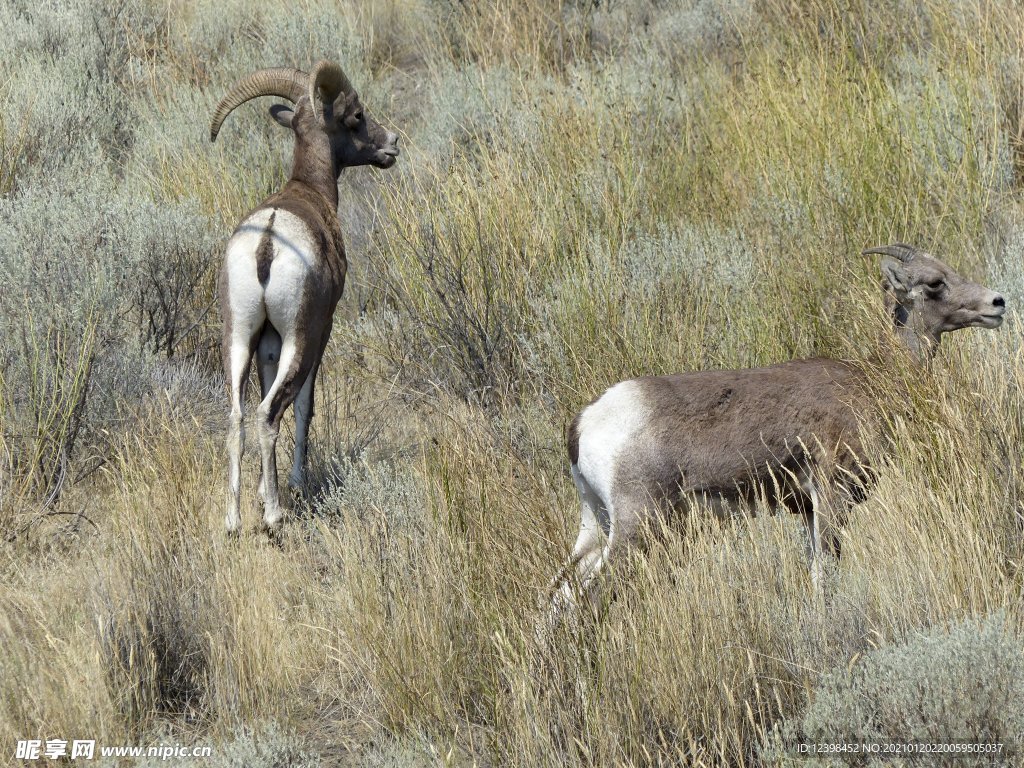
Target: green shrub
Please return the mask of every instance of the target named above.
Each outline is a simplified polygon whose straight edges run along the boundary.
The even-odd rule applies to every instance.
[[[5,32],[0,44],[0,61],[17,62],[6,85],[6,99],[17,107],[16,113],[26,116],[25,142],[17,175],[20,183],[49,179],[87,156],[90,170],[119,159],[131,144],[129,84],[130,55],[123,23],[131,15],[135,23],[144,24],[143,5],[132,0],[75,0],[65,3],[11,2],[0,8],[0,25]]]
[[[159,735],[159,745],[178,745],[191,749],[203,746],[211,746],[211,755],[207,758],[194,757],[173,759],[161,757],[146,758],[133,760],[133,765],[143,768],[190,768],[200,762],[209,768],[319,768],[323,761],[309,746],[307,741],[291,730],[275,722],[269,722],[258,726],[242,728],[233,737],[220,743],[212,744],[207,737],[169,732]]]
[[[91,172],[83,160],[71,176],[46,187],[28,187],[0,201],[0,217],[10,223],[0,248],[0,267],[5,277],[5,290],[0,293],[0,331],[5,341],[0,353],[0,436],[7,448],[3,453],[14,486],[34,495],[54,493],[82,442],[89,444],[144,398],[151,388],[137,377],[118,374],[134,360],[202,349],[207,343],[197,333],[212,307],[212,298],[194,290],[214,264],[215,247],[206,218],[187,203],[170,209],[143,201],[134,201],[100,170]]]
[[[881,648],[824,675],[815,687],[812,701],[802,715],[783,722],[772,757],[794,756],[796,743],[938,743],[942,742],[1003,743],[1004,747],[997,764],[1011,764],[1019,752],[1019,740],[1024,731],[1024,646],[1002,616],[995,616],[982,621],[969,621],[944,629],[930,631],[898,646]],[[940,764],[990,764],[990,757],[964,761],[959,757],[937,759]],[[868,764],[888,765],[892,763],[881,756]]]

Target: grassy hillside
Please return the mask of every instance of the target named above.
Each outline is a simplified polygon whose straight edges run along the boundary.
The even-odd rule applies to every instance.
[[[0,8],[0,276],[0,763],[22,738],[96,738],[101,744],[214,744],[213,765],[749,766],[790,764],[796,742],[827,737],[1004,740],[1024,732],[1024,541],[1021,304],[1024,299],[1024,11],[1013,0],[484,0],[301,0],[292,4],[238,0],[7,0]],[[812,594],[798,521],[786,518],[683,526],[616,576],[616,597],[600,620],[562,628],[547,645],[534,636],[546,589],[575,536],[579,509],[565,461],[563,430],[579,408],[617,380],[640,374],[760,365],[813,354],[892,361],[877,377],[878,398],[900,438],[881,460],[877,491],[855,511],[824,603]],[[350,276],[321,374],[312,433],[312,498],[298,502],[277,546],[257,534],[256,457],[244,461],[242,541],[224,539],[226,398],[219,366],[216,282],[222,248],[237,219],[287,178],[292,142],[257,101],[234,112],[214,145],[207,140],[211,109],[234,80],[260,66],[309,66],[322,56],[340,62],[376,117],[403,136],[395,169],[345,171],[339,213],[349,249]],[[858,251],[893,239],[914,242],[1006,295],[1011,313],[1000,331],[951,334],[928,370],[888,353],[876,265]]]

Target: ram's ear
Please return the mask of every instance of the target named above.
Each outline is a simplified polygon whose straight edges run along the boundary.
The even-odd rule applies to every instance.
[[[271,115],[277,123],[284,127],[291,129],[293,128],[293,121],[295,114],[292,108],[281,104],[277,104],[270,107],[270,111]]]
[[[882,255],[880,266],[884,288],[892,292],[901,302],[909,295],[913,287],[912,280],[909,276],[906,268],[915,258],[919,251],[916,247],[903,243],[894,243],[870,248],[863,250],[862,255]]]

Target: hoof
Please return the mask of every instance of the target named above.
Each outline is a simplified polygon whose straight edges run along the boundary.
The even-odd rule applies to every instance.
[[[265,520],[261,526],[261,531],[265,535],[267,542],[275,546],[281,547],[283,543],[283,526],[282,521],[280,518],[276,523],[268,525]]]
[[[285,500],[285,504],[293,509],[297,508],[308,500],[308,497],[305,485],[294,484],[290,481],[287,487],[287,492]]]

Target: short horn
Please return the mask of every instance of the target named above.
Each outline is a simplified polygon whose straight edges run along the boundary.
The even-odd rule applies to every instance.
[[[318,121],[323,122],[323,109],[325,105],[333,104],[340,94],[349,94],[353,89],[350,82],[339,65],[329,61],[321,60],[315,66],[309,80],[309,98],[315,114]]]
[[[224,121],[235,108],[252,99],[262,96],[277,96],[295,103],[306,93],[310,79],[309,75],[301,70],[290,68],[270,68],[256,71],[236,82],[229,92],[218,104],[211,122],[210,135],[211,143],[215,140]]]
[[[871,254],[886,255],[895,258],[905,263],[909,262],[919,251],[913,246],[903,243],[894,243],[887,245],[874,247],[863,250],[861,255],[873,255]]]

